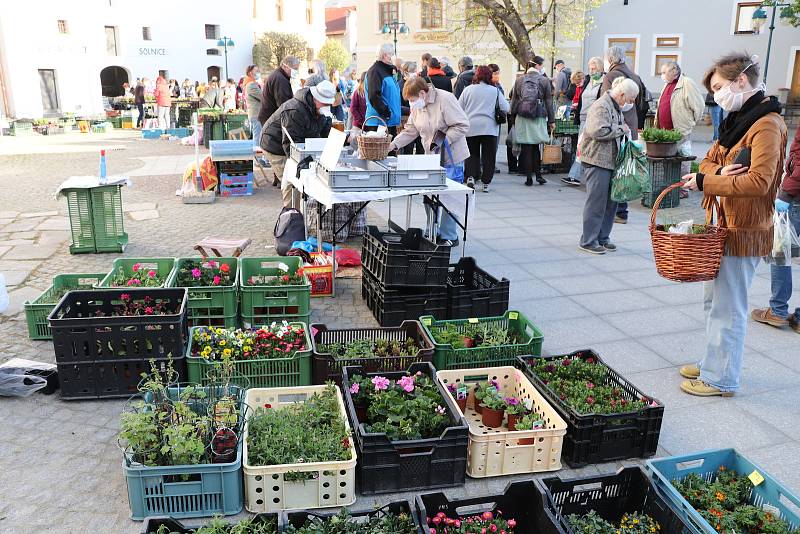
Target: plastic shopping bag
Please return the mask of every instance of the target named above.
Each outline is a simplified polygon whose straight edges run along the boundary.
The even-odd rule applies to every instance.
[[[611,185],[611,200],[615,202],[628,202],[640,198],[645,194],[651,192],[651,187],[647,159],[640,149],[630,140],[624,141],[617,158]]]
[[[792,246],[797,238],[787,212],[780,213],[776,211],[773,214],[773,244],[771,254],[768,260],[769,263],[780,266],[784,266],[791,265],[792,251]]]

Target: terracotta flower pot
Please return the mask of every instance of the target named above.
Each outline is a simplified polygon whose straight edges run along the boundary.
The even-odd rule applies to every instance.
[[[472,393],[474,409],[476,413],[481,414],[483,410],[483,409],[480,405],[480,400],[473,394]]]
[[[508,431],[515,431],[516,429],[516,425],[517,421],[521,419],[524,416],[509,413],[507,416],[507,427]]]
[[[464,399],[456,399],[456,403],[460,409],[462,413],[466,413],[467,403],[467,398],[462,398]]]
[[[497,410],[484,407],[481,413],[482,418],[482,422],[486,427],[493,428],[497,428],[502,426],[504,415],[504,410]]]

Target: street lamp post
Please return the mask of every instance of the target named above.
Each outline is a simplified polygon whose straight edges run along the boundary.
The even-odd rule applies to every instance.
[[[791,4],[783,3],[773,0],[768,2],[764,2],[755,11],[752,16],[752,22],[753,28],[756,32],[760,32],[761,27],[766,23],[767,15],[764,7],[772,6],[772,11],[769,29],[768,43],[764,65],[763,83],[766,85],[773,33],[775,26],[776,12],[779,7],[787,7]],[[781,16],[783,19],[783,12]]]
[[[393,33],[394,51],[396,57],[397,54],[397,44],[398,40],[397,35],[398,31],[402,34],[408,34],[410,31],[409,27],[403,22],[393,21],[390,23],[385,24],[382,28],[382,33],[384,34]]]
[[[222,79],[227,80],[228,66],[228,48],[234,48],[234,43],[232,39],[224,35],[217,43],[217,49],[224,50],[225,62],[225,75]]]

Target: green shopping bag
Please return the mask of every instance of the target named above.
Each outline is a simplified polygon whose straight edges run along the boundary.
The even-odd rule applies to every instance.
[[[649,174],[647,158],[638,146],[629,140],[625,140],[616,159],[615,169],[611,183],[611,200],[615,202],[628,202],[640,198],[645,194],[651,192],[651,182]]]

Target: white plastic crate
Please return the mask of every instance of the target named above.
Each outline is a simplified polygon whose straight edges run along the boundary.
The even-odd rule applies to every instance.
[[[467,473],[470,477],[479,478],[515,474],[553,471],[561,469],[561,452],[567,424],[520,370],[510,366],[442,371],[437,371],[437,379],[446,387],[452,383],[464,383],[469,385],[470,393],[464,415],[470,427],[467,465]],[[489,428],[483,425],[480,414],[475,411],[475,397],[471,392],[474,384],[494,379],[501,385],[500,394],[504,397],[514,396],[521,399],[529,410],[542,416],[544,428],[525,431],[508,431],[506,425],[496,428]],[[520,445],[518,440],[534,438],[534,443]]]
[[[245,493],[245,508],[253,513],[275,512],[280,510],[337,507],[352,505],[356,501],[355,480],[356,456],[355,439],[351,437],[350,443],[351,459],[345,461],[301,463],[267,466],[254,466],[249,463],[248,443],[249,421],[245,426],[244,437],[243,466]],[[251,414],[258,407],[268,403],[274,410],[307,399],[315,393],[321,393],[327,387],[323,385],[277,388],[248,389],[245,399]],[[298,481],[284,481],[284,475],[291,472],[295,473],[302,472],[315,474],[314,480]],[[339,409],[346,426],[350,430],[342,395],[340,389],[336,386]]]

